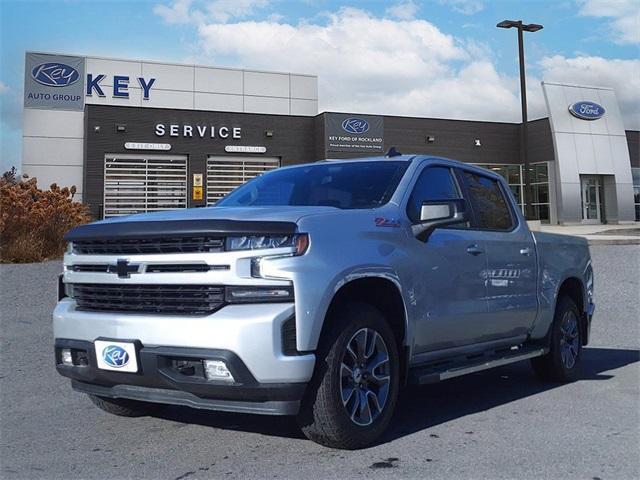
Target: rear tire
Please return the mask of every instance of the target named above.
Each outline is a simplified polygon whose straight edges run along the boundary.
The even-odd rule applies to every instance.
[[[579,376],[583,342],[580,321],[581,315],[574,301],[568,297],[560,297],[558,301],[553,323],[551,327],[550,350],[546,355],[532,359],[532,367],[539,378],[546,381],[563,382],[572,382]]]
[[[166,405],[119,398],[110,398],[89,394],[89,397],[95,405],[105,412],[119,416],[128,417],[138,417],[156,414],[163,410],[166,406]]]
[[[391,420],[398,396],[400,364],[396,339],[384,316],[375,308],[367,304],[354,302],[346,305],[328,319],[329,327],[322,337],[318,348],[315,371],[302,404],[298,420],[301,429],[309,439],[328,447],[344,449],[356,449],[368,446],[381,436]]]

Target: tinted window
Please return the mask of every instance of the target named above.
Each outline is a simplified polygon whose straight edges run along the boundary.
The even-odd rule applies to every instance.
[[[513,225],[513,221],[509,207],[498,182],[490,178],[470,172],[466,171],[463,172],[472,204],[476,219],[478,228],[494,230],[510,230]]]
[[[299,167],[275,170],[258,177],[241,186],[215,204],[227,207],[240,206],[330,206],[346,209],[378,207],[388,202],[393,194],[409,163],[405,161],[358,161],[354,162],[330,162],[304,165]]]
[[[410,220],[415,223],[419,222],[422,203],[426,201],[448,200],[460,198],[457,187],[455,183],[449,168],[441,167],[427,167],[421,173],[414,187],[408,202],[407,209],[407,214]]]

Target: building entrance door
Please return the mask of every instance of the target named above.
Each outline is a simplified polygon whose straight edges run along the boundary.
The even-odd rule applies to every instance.
[[[589,224],[597,224],[602,223],[601,206],[603,198],[602,191],[602,182],[598,175],[582,175],[581,178],[582,215],[582,223]]]

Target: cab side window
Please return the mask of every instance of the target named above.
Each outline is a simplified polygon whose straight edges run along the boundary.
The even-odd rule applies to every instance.
[[[469,171],[463,171],[463,173],[469,197],[469,199],[472,203],[477,225],[474,226],[481,229],[490,230],[498,230],[507,231],[512,229],[514,225],[514,219],[511,213],[509,206],[502,190],[498,182],[494,179]]]
[[[407,206],[407,214],[412,223],[418,223],[420,220],[420,214],[422,203],[426,201],[449,200],[462,198],[461,196],[450,169],[445,167],[426,167],[421,173],[414,187],[409,199]]]

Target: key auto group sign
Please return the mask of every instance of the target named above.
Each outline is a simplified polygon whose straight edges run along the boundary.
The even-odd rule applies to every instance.
[[[135,87],[141,90],[143,101],[149,100],[156,78],[140,76],[132,78],[125,75],[114,75],[108,78],[105,74],[98,72],[86,72],[85,57],[33,53],[27,52],[25,59],[25,81],[24,108],[71,110],[83,110],[85,98],[95,96],[105,98],[107,94],[105,83],[111,86],[109,91],[113,99],[129,100],[129,89]]]
[[[31,108],[76,110],[83,110],[84,102],[84,90],[85,60],[81,57],[27,53],[25,60],[25,74],[24,107]]]

